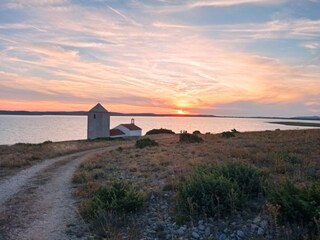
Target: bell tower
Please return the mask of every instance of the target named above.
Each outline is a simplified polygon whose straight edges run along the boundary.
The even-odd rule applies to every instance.
[[[102,138],[106,138],[110,137],[110,114],[99,102],[96,106],[91,109],[88,113],[88,119],[87,134],[87,138],[90,139]]]

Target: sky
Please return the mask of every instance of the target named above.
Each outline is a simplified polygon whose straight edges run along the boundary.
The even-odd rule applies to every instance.
[[[232,116],[295,116],[320,115],[320,0],[132,0],[0,0],[0,110],[54,111],[73,111],[88,110],[99,101],[108,111],[128,113],[167,113],[210,114]]]

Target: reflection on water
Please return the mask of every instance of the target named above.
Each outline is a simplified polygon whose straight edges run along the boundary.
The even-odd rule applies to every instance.
[[[0,115],[0,144],[12,144],[20,142],[27,143],[40,143],[48,140],[55,141],[86,139],[87,120],[86,116],[24,116]],[[253,131],[281,129],[300,129],[308,127],[301,127],[278,125],[268,123],[271,119],[257,119],[235,118],[215,118],[181,117],[134,117],[137,125],[143,129],[143,135],[149,130],[155,128],[167,128],[177,132],[184,130],[191,132],[198,130],[204,133],[208,132],[217,133],[235,128],[239,131]],[[116,126],[121,123],[130,123],[132,117],[111,117],[111,128]],[[313,121],[305,121],[308,122],[315,122]]]

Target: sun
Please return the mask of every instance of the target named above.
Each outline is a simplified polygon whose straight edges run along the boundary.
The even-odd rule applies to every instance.
[[[182,110],[180,109],[179,109],[178,111],[177,109],[177,114],[182,115],[186,113]]]

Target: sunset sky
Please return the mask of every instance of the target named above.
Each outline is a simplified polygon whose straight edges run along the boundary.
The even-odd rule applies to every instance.
[[[129,113],[134,112],[209,114],[247,116],[293,116],[320,115],[320,0],[140,0],[0,0],[0,110],[50,110],[67,111],[88,110],[99,101],[110,111]]]

